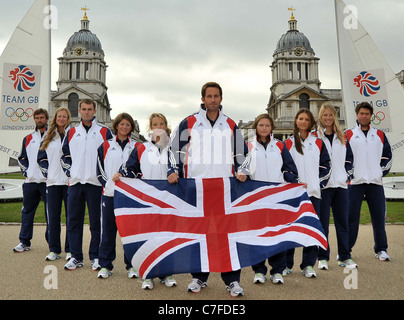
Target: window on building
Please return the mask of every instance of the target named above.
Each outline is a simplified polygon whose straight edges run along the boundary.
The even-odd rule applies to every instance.
[[[68,97],[68,108],[71,114],[72,118],[77,118],[78,116],[78,110],[79,96],[75,93],[71,93]]]
[[[80,79],[81,78],[80,75],[80,69],[81,63],[77,62],[76,65],[76,79]]]
[[[301,80],[301,62],[298,62],[297,65],[297,75],[299,80]]]
[[[69,63],[69,80],[72,80],[72,71],[73,73],[72,63]]]
[[[307,63],[305,63],[305,77],[307,81],[309,78],[308,79],[309,75],[309,64]]]
[[[88,80],[89,78],[89,63],[87,62],[85,62],[84,78],[84,79]]]
[[[309,95],[305,94],[307,93],[302,93],[299,97],[299,106],[300,110],[302,108],[310,109],[309,99],[310,99]]]
[[[289,63],[289,79],[293,79],[293,63]]]

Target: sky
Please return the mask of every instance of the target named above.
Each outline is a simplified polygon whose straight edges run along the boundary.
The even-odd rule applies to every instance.
[[[306,35],[319,60],[319,76],[322,89],[341,89],[340,81],[334,6],[334,0],[130,0],[54,0],[50,2],[57,8],[57,20],[52,31],[52,74],[51,89],[55,91],[59,68],[57,58],[62,56],[69,37],[80,28],[80,22],[84,12],[80,9],[86,5],[91,30],[101,41],[107,65],[107,83],[112,119],[121,112],[128,112],[139,122],[141,134],[146,135],[149,114],[161,111],[168,119],[169,125],[173,130],[183,118],[198,111],[201,100],[200,88],[208,81],[218,82],[223,88],[223,112],[237,123],[241,120],[247,122],[266,111],[272,80],[270,67],[278,40],[289,28],[288,21],[291,15],[287,8],[293,6],[298,30]],[[345,4],[356,6],[359,20],[372,37],[396,74],[404,68],[402,21],[404,13],[404,0],[346,0]],[[0,53],[5,46],[14,29],[32,4],[34,0],[0,0]]]

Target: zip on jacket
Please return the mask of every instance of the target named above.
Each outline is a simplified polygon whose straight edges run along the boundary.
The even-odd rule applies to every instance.
[[[310,134],[309,134],[305,140],[302,139],[303,155],[296,150],[294,137],[293,136],[286,140],[285,144],[292,156],[297,167],[299,178],[299,182],[306,183],[307,185],[307,192],[310,197],[315,197],[321,200],[321,188],[324,188],[327,184],[331,173],[330,158],[326,148],[322,140]]]
[[[119,169],[122,164],[126,162],[133,149],[137,146],[141,144],[128,137],[129,140],[122,150],[121,145],[117,141],[117,136],[100,145],[98,149],[97,166],[97,177],[99,181],[103,187],[103,192],[104,196],[114,197],[114,190],[115,182],[112,181],[112,177]]]
[[[250,176],[251,179],[256,180],[278,183],[288,182],[293,183],[298,183],[298,174],[296,166],[290,153],[283,142],[275,138],[271,135],[270,143],[265,147],[257,141],[256,135],[253,140],[247,143],[249,150],[250,150],[244,162],[240,167],[238,171]]]
[[[148,141],[136,147],[131,153],[125,164],[124,162],[119,170],[123,177],[148,179],[157,180],[167,180],[168,161],[169,147],[167,146],[162,149],[158,148],[153,142]]]
[[[382,177],[386,175],[390,170],[392,165],[392,152],[390,144],[384,132],[371,126],[366,136],[363,132],[359,124],[354,128],[346,131],[346,135],[351,146],[354,158],[353,173],[353,178],[351,182],[352,185],[365,183],[382,185]]]
[[[62,168],[60,160],[62,155],[62,143],[61,137],[57,131],[55,131],[55,136],[46,149],[47,150],[39,150],[37,158],[37,161],[43,175],[47,178],[46,182],[47,186],[60,185],[68,185],[68,179]],[[70,127],[65,128],[65,136],[69,129]]]
[[[87,183],[99,186],[101,186],[100,182],[98,181],[96,169],[97,163],[97,149],[102,143],[112,138],[113,136],[109,128],[98,123],[94,116],[91,126],[87,132],[82,123],[82,121],[76,126],[70,129],[67,133],[62,146],[62,155],[61,162],[64,171],[69,178],[69,185],[73,185],[77,183]]]
[[[180,177],[188,178],[205,177],[233,177],[239,166],[243,163],[248,152],[248,148],[240,131],[235,122],[223,114],[221,105],[219,115],[213,125],[207,118],[206,111],[204,104],[201,104],[200,110],[182,121],[172,135],[172,140],[171,144],[172,156],[169,157],[169,165],[168,174],[174,172],[178,173]]]
[[[332,139],[332,145],[329,140],[325,135],[323,128],[319,128],[316,132],[313,132],[314,135],[319,138],[323,141],[327,149],[331,162],[331,173],[330,178],[325,188],[342,188],[347,189],[348,185],[347,182],[352,179],[353,169],[353,155],[351,147],[349,141],[345,135],[345,143],[341,143],[336,134],[334,132]]]

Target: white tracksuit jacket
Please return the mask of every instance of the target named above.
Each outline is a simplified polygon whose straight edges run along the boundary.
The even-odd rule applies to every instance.
[[[18,161],[21,171],[25,177],[25,183],[42,183],[46,182],[46,178],[43,175],[39,166],[37,162],[37,157],[41,142],[46,134],[46,131],[41,137],[41,133],[39,131],[35,131],[23,138],[22,147]]]
[[[327,149],[331,162],[331,173],[330,178],[325,188],[342,188],[347,189],[348,185],[347,182],[351,179],[352,175],[353,161],[353,156],[349,141],[346,138],[346,143],[344,144],[340,141],[335,133],[333,134],[332,145],[327,137],[325,137],[323,127],[313,134],[320,138],[324,143]]]
[[[392,152],[391,147],[387,138],[383,131],[370,127],[366,137],[358,124],[355,128],[347,130],[346,134],[351,146],[353,152],[354,160],[352,185],[361,184],[365,183],[382,185],[382,177],[388,173],[392,165]]]
[[[298,170],[299,182],[307,184],[307,192],[310,197],[321,199],[321,188],[324,188],[327,184],[330,174],[330,159],[326,148],[322,140],[310,134],[302,143],[304,156],[296,150],[294,138],[293,136],[286,140],[285,143],[293,158]]]
[[[92,124],[88,132],[86,130],[83,126],[82,121],[76,126],[69,130],[64,140],[62,148],[62,166],[64,171],[69,178],[69,185],[74,185],[78,183],[84,184],[89,183],[97,186],[101,186],[100,182],[98,181],[96,169],[97,165],[97,149],[102,143],[112,138],[113,136],[109,128],[98,123],[94,117],[92,121]]]
[[[134,149],[130,155],[126,163],[122,165],[119,171],[124,177],[158,180],[167,180],[168,160],[169,147],[167,146],[161,150],[153,143],[148,141],[142,144],[141,144]]]
[[[251,180],[257,180],[277,183],[292,182],[298,182],[298,175],[296,166],[288,150],[283,142],[275,138],[271,134],[271,139],[266,148],[260,143],[257,141],[257,137],[247,143],[249,150],[250,150],[245,161],[240,167],[238,171],[250,176]]]
[[[38,152],[38,156],[37,160],[43,174],[47,178],[46,182],[48,187],[56,185],[68,185],[68,178],[62,168],[61,162],[62,150],[62,141],[60,136],[57,130],[55,136],[46,149],[47,150],[41,150]],[[70,127],[65,128],[65,135],[70,128]]]
[[[114,195],[114,190],[115,182],[112,181],[112,176],[117,173],[121,165],[127,161],[131,153],[137,145],[140,145],[140,143],[128,137],[129,141],[124,147],[123,149],[117,141],[117,137],[115,137],[103,143],[98,149],[97,175],[99,181],[104,187],[103,192],[104,196],[113,197]]]
[[[243,163],[248,152],[248,148],[240,131],[233,120],[223,114],[221,106],[219,116],[216,120],[213,126],[207,118],[204,104],[202,104],[198,113],[196,113],[184,119],[175,130],[172,136],[171,150],[174,157],[169,159],[170,162],[169,173],[177,172],[181,178],[204,178],[231,177],[238,170],[238,166]]]

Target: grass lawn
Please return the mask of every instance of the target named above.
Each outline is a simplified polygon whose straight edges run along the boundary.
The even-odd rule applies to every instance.
[[[0,202],[0,222],[21,222],[21,212],[22,202]],[[404,223],[404,202],[398,201],[390,201],[386,203],[387,205],[387,210],[386,223]],[[371,223],[370,215],[366,201],[364,201],[362,205],[360,224],[366,224]],[[41,201],[37,210],[34,221],[36,223],[45,223],[44,206],[43,202]],[[66,223],[65,218],[64,208],[62,208],[62,223]],[[88,213],[86,209],[85,223],[88,223]],[[330,223],[333,223],[332,215],[331,214]]]
[[[21,222],[21,214],[22,202],[0,202],[0,222],[19,223]],[[34,220],[35,223],[45,223],[44,203],[41,201],[37,209]],[[65,212],[64,208],[62,208],[62,223],[66,223]],[[84,223],[89,223],[87,210],[86,208],[85,219]]]
[[[21,212],[22,202],[0,202],[0,222],[21,222]],[[388,201],[386,204],[387,208],[386,223],[404,223],[404,201]],[[371,223],[371,220],[368,207],[365,200],[362,205],[361,211],[361,215],[360,224],[367,224]],[[45,223],[44,209],[44,205],[42,200],[38,207],[34,222],[39,223]],[[21,173],[12,173],[10,174],[1,174],[0,179],[3,178],[11,179],[15,178],[19,179],[23,178]],[[64,208],[62,208],[62,223],[66,223],[65,218]],[[88,213],[86,209],[85,223],[88,223]],[[333,223],[333,219],[331,214],[330,223]]]

